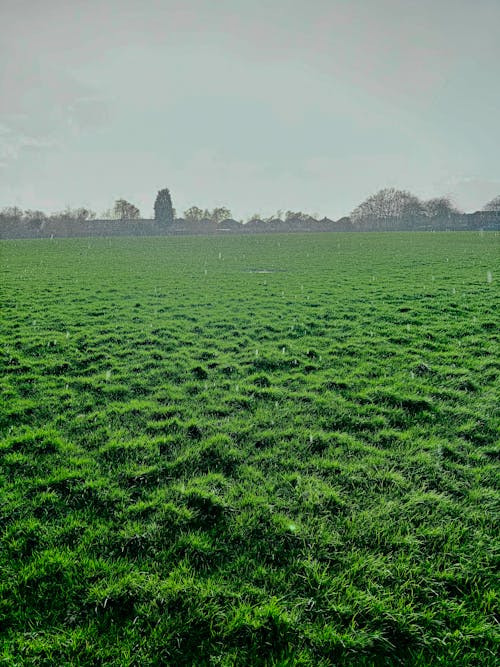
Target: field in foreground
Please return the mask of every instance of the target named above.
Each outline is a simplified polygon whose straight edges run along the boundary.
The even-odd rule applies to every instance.
[[[226,238],[102,239],[3,242],[1,246],[2,341],[0,420],[0,662],[9,665],[455,665],[493,665],[499,645],[496,524],[499,516],[498,318],[500,294],[495,274],[500,248],[498,234],[306,234],[304,235]]]

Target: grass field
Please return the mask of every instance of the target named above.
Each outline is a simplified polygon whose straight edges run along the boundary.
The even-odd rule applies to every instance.
[[[1,242],[2,319],[0,442],[0,663],[22,665],[362,665],[494,665],[499,644],[498,605],[499,433],[499,234],[372,233],[213,238],[101,239]]]

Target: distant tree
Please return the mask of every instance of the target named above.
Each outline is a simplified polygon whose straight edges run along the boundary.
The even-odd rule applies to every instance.
[[[395,219],[411,218],[420,215],[424,212],[423,206],[419,199],[410,192],[393,188],[383,189],[369,197],[352,211],[350,218],[357,223]]]
[[[484,206],[482,210],[484,211],[491,212],[500,212],[500,195],[498,195],[495,197]]]
[[[79,222],[82,222],[88,220],[92,220],[96,218],[96,213],[93,211],[84,207],[73,209],[73,210],[69,209],[69,217]]]
[[[27,223],[41,223],[49,220],[53,221],[78,222],[95,219],[97,214],[93,211],[84,207],[73,209],[68,206],[64,210],[55,212],[49,216],[44,212],[40,210],[30,210],[32,209],[23,210],[17,207],[6,207],[0,211],[0,217],[4,219],[15,220]]]
[[[53,221],[70,222],[82,222],[86,220],[90,220],[95,219],[96,213],[88,209],[83,207],[75,209],[70,209],[72,208],[68,207],[62,211],[52,213],[49,217],[49,220]]]
[[[82,209],[78,209],[80,217],[83,219],[88,220],[95,220],[97,216],[96,212],[86,208],[80,208]]]
[[[72,220],[71,210],[68,206],[65,210],[61,211],[56,211],[50,214],[49,219],[55,222],[64,222]]]
[[[183,216],[185,220],[192,223],[196,223],[201,221],[204,217],[204,213],[202,209],[196,206],[192,206],[184,212]]]
[[[214,208],[211,214],[210,220],[216,224],[218,224],[224,220],[231,219],[232,215],[231,211],[225,207],[218,207]]]
[[[265,222],[270,222],[284,219],[284,211],[280,209],[274,213],[267,217],[263,218],[264,223]]]
[[[195,222],[205,221],[218,224],[224,220],[230,219],[232,215],[231,211],[225,207],[214,208],[211,212],[208,208],[203,210],[197,206],[193,206],[184,212],[184,218],[189,222]]]
[[[431,218],[449,218],[460,213],[459,209],[452,203],[449,197],[444,196],[442,197],[433,198],[423,202],[423,210],[426,215]]]
[[[39,210],[25,210],[23,214],[23,221],[30,223],[39,223],[44,222],[47,218],[46,214]]]
[[[23,210],[19,208],[14,206],[15,207],[5,207],[1,210],[0,215],[3,219],[11,220],[12,221],[21,222],[23,215]]]
[[[156,222],[162,224],[173,224],[174,218],[174,210],[172,204],[171,196],[169,191],[166,187],[158,192],[154,205],[154,217]]]
[[[247,221],[248,222],[264,221],[263,220],[263,218],[261,214],[259,213],[255,213],[249,217]]]
[[[304,213],[300,211],[296,212],[288,210],[285,215],[285,221],[291,223],[306,223],[311,221],[315,219],[311,215]]]
[[[140,211],[137,207],[126,200],[122,199],[115,200],[113,211],[113,218],[123,220],[128,219],[140,219]]]

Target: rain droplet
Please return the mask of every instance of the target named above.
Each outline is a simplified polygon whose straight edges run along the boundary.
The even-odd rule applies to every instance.
[[[493,279],[493,276],[491,271],[487,271],[486,277],[487,283],[492,283]]]

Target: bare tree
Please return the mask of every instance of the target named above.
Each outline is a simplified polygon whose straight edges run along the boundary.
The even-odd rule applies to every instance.
[[[69,206],[62,211],[52,213],[48,218],[53,221],[74,222],[82,222],[88,220],[94,220],[97,214],[93,211],[84,207],[73,209],[72,210]]]
[[[482,210],[484,211],[491,212],[500,212],[500,195],[498,195],[495,197],[484,206]]]
[[[30,224],[36,224],[45,222],[47,218],[46,214],[42,211],[38,210],[25,210],[23,216],[23,222],[26,222]]]
[[[23,210],[18,207],[5,207],[1,210],[0,215],[1,218],[13,221],[20,222],[23,217]]]
[[[362,223],[366,222],[408,218],[412,218],[423,214],[423,206],[419,199],[410,192],[393,188],[388,188],[381,190],[368,198],[352,211],[351,218],[354,222]]]
[[[113,216],[115,219],[119,219],[123,220],[128,219],[140,219],[140,212],[137,207],[126,200],[120,199],[115,201],[113,212]]]
[[[73,213],[77,220],[79,221],[94,220],[96,217],[96,213],[93,211],[84,207],[80,207],[82,208],[75,209]]]
[[[460,210],[451,202],[450,197],[445,196],[429,199],[423,203],[423,210],[428,217],[433,218],[449,218],[460,213]]]

